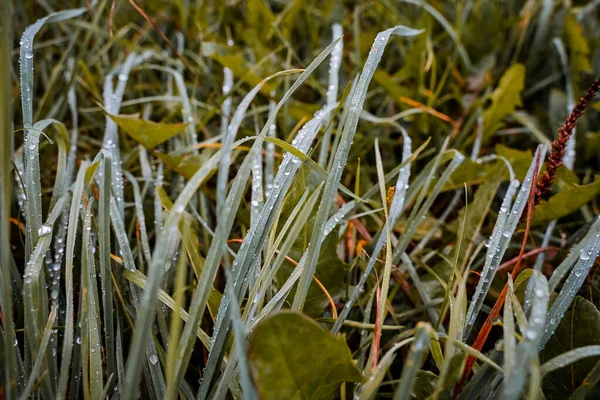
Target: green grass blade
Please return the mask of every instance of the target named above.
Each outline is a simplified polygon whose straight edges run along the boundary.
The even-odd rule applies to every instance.
[[[86,169],[89,163],[84,161],[81,165],[74,184],[69,215],[68,231],[66,241],[66,262],[64,275],[65,277],[65,294],[66,312],[61,361],[60,373],[56,398],[60,400],[65,399],[67,394],[67,386],[72,357],[74,325],[73,320],[74,311],[73,306],[73,265],[75,246],[75,242],[78,228],[79,212],[79,207],[82,197],[84,178]]]
[[[368,86],[382,57],[387,43],[391,35],[408,36],[419,35],[421,31],[402,26],[398,26],[379,33],[375,40],[358,82],[353,96],[350,100],[350,107],[339,144],[335,154],[332,168],[323,190],[323,196],[319,206],[312,233],[309,247],[306,253],[307,257],[306,265],[300,278],[292,306],[294,310],[302,310],[317,264],[317,260],[324,233],[323,231],[329,209],[329,205],[333,202],[340,179],[345,166],[352,141],[357,128],[359,117],[365,101]]]
[[[478,314],[490,288],[494,277],[526,205],[531,187],[531,181],[534,173],[535,161],[537,157],[543,158],[545,154],[545,147],[540,145],[537,150],[514,204],[512,204],[512,198],[517,191],[520,183],[516,180],[511,181],[509,188],[503,200],[499,213],[499,215],[488,243],[488,249],[486,254],[485,263],[475,292],[471,300],[467,314],[467,320],[463,337],[468,338],[472,328],[475,323]]]
[[[411,398],[412,388],[414,382],[417,375],[418,370],[422,363],[427,351],[430,341],[430,337],[429,332],[425,323],[419,323],[415,331],[414,340],[411,345],[409,353],[403,367],[400,381],[394,395],[394,400],[407,400]]]

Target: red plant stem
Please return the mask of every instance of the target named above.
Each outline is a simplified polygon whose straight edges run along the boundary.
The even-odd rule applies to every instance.
[[[522,258],[524,259],[538,254],[544,252],[549,251],[553,251],[555,252],[559,250],[559,248],[551,246],[548,247],[538,248],[530,251],[524,254],[523,254]],[[502,271],[507,269],[512,265],[516,263],[519,259],[519,256],[516,257],[500,265],[497,271],[497,272]]]

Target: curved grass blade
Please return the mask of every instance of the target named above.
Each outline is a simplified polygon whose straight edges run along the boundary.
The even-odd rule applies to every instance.
[[[241,246],[233,265],[232,281],[226,284],[233,285],[236,296],[240,296],[243,283],[247,278],[247,274],[256,267],[259,260],[257,256],[264,245],[269,231],[280,208],[284,198],[292,184],[294,177],[301,165],[299,158],[286,152],[270,193],[256,223],[252,224]],[[230,322],[228,312],[230,298],[228,294],[224,294],[215,326],[215,332],[221,334],[214,339],[209,356],[209,361],[201,387],[200,394],[204,386],[209,385],[218,364],[217,357],[221,357],[221,353],[228,337],[229,326]],[[334,109],[336,106],[317,112],[314,118],[303,127],[292,142],[292,146],[297,146],[298,150],[304,154],[308,151],[325,116]]]
[[[140,376],[140,360],[142,356],[141,347],[147,340],[156,302],[156,294],[165,271],[164,267],[171,237],[175,232],[180,218],[186,206],[193,196],[198,188],[217,164],[222,155],[220,151],[204,163],[188,182],[178,197],[161,233],[157,241],[153,255],[146,288],[138,312],[136,323],[136,329],[132,343],[131,354],[126,367],[126,381],[123,394],[124,398],[130,398],[134,395],[138,385]],[[191,355],[191,348],[195,342],[192,333],[193,328],[197,326],[205,308],[210,288],[224,250],[226,238],[229,231],[235,215],[233,211],[241,201],[242,187],[246,182],[250,172],[250,161],[262,146],[263,141],[270,126],[274,121],[276,114],[275,112],[267,122],[260,135],[256,139],[250,151],[240,169],[224,205],[223,213],[228,214],[229,218],[219,222],[200,278],[190,306],[190,321],[184,328],[179,348],[179,368],[176,375],[176,381],[180,382]],[[331,51],[335,43],[324,50],[307,68],[284,96],[276,108],[277,111],[290,97]]]
[[[23,162],[26,173],[25,180],[25,187],[29,193],[41,193],[40,180],[39,153],[39,130],[33,129],[33,121],[34,63],[33,44],[35,36],[46,22],[57,22],[76,17],[86,12],[86,8],[79,8],[54,13],[40,19],[25,29],[20,42],[20,75],[23,124],[25,130]],[[27,215],[26,232],[29,245],[26,257],[28,258],[34,244],[37,243],[38,231],[42,223],[42,214],[41,199],[36,195],[29,195],[25,203]]]
[[[562,368],[584,358],[598,356],[600,355],[600,345],[591,345],[577,348],[566,352],[549,360],[541,366],[541,375],[544,376],[551,372]]]
[[[67,386],[71,364],[73,345],[73,333],[74,329],[73,317],[74,313],[73,304],[73,266],[75,243],[77,233],[79,216],[79,207],[82,197],[84,179],[86,169],[89,163],[85,160],[81,165],[74,186],[69,215],[68,230],[66,240],[65,289],[65,301],[66,305],[65,324],[63,339],[63,344],[60,373],[56,398],[60,400],[65,399]]]
[[[28,398],[40,373],[43,361],[45,360],[45,354],[49,343],[57,313],[57,304],[54,303],[50,312],[46,325],[42,334],[40,343],[32,370],[28,373],[29,377],[25,388],[21,394],[20,398],[24,400]]]
[[[337,100],[337,96],[339,85],[339,73],[343,55],[343,40],[339,40],[331,55],[329,67],[329,82],[326,94],[326,102],[327,106],[332,107]],[[320,146],[320,150],[318,162],[321,167],[325,166],[330,149],[329,146],[333,129],[333,123],[326,131],[322,139]],[[343,34],[343,29],[341,25],[337,23],[332,25],[332,38],[340,38]],[[328,125],[330,118],[327,118],[325,124]]]
[[[324,236],[324,228],[330,204],[333,202],[342,173],[346,163],[350,147],[357,128],[358,122],[366,97],[368,86],[382,57],[383,53],[391,35],[406,36],[414,36],[420,34],[422,31],[401,26],[397,26],[379,33],[376,37],[350,102],[350,108],[344,124],[340,141],[334,157],[331,171],[323,190],[323,196],[320,203],[312,232],[309,246],[306,252],[307,261],[300,278],[292,306],[292,309],[301,311],[304,305],[310,284],[316,268],[318,256]]]
[[[544,330],[538,344],[538,349],[542,349],[553,334],[560,321],[577,293],[583,284],[589,272],[600,252],[600,233],[595,233],[590,230],[584,239],[579,251],[578,259],[558,295],[547,314]],[[599,216],[596,220],[600,220]]]
[[[494,277],[526,205],[531,187],[531,181],[534,173],[535,165],[535,161],[539,155],[542,160],[546,150],[546,146],[540,145],[537,149],[523,183],[514,203],[512,205],[512,198],[515,194],[520,184],[517,180],[512,180],[502,202],[496,223],[488,243],[487,241],[488,248],[482,272],[468,309],[465,329],[463,337],[467,339],[476,320],[478,314],[490,288]]]

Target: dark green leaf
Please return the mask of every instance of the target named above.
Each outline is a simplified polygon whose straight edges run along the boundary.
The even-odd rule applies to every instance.
[[[343,337],[336,337],[326,331],[316,322],[301,314],[292,312],[281,312],[260,323],[251,340],[248,352],[248,356],[258,390],[262,399],[300,399],[304,400],[331,399],[341,383],[346,381],[359,382],[363,379],[354,362]]]

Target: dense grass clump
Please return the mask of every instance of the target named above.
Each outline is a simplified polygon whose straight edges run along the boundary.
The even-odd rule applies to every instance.
[[[294,0],[202,1],[41,1],[4,1],[0,6],[0,309],[0,399],[138,399],[376,399],[591,399],[600,396],[600,278],[595,268],[600,249],[600,164],[599,103],[593,99],[600,87],[599,1],[376,0],[371,2]]]

